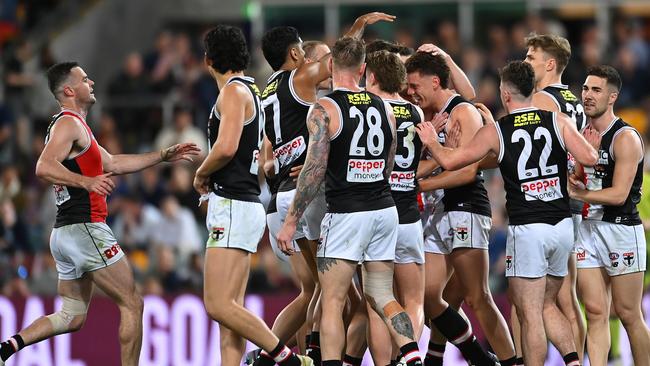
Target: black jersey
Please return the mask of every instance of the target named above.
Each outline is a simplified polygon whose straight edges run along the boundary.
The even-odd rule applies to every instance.
[[[380,97],[366,91],[353,92],[345,89],[337,89],[321,99],[327,99],[335,104],[339,112],[340,123],[338,131],[330,138],[330,148],[326,176],[326,198],[329,213],[343,213],[376,210],[394,206],[387,174],[389,170],[387,164],[390,149],[393,139],[393,128],[387,114],[386,105]]]
[[[641,189],[643,177],[643,155],[638,163],[633,182],[624,204],[620,206],[612,206],[591,204],[585,203],[582,216],[586,219],[600,220],[613,223],[627,225],[637,225],[641,223],[637,207],[641,197]],[[599,190],[612,187],[615,165],[615,157],[613,149],[615,139],[622,131],[631,130],[638,134],[636,130],[619,118],[616,118],[602,135],[601,143],[597,165],[593,167],[584,167],[586,183],[589,190]]]
[[[475,181],[462,186],[452,188],[444,189],[444,196],[442,200],[445,212],[456,211],[460,211],[469,212],[491,217],[491,208],[487,192],[483,184],[483,172],[478,169]],[[449,99],[441,111],[446,113],[451,116],[452,111],[460,104],[472,104],[457,94]]]
[[[553,84],[544,88],[541,92],[551,97],[561,112],[571,118],[578,130],[581,131],[586,125],[586,117],[583,106],[578,98],[569,90],[567,85],[559,84]]]
[[[422,143],[414,127],[423,121],[420,109],[411,103],[405,101],[387,100],[388,104],[391,106],[396,119],[397,133],[397,143],[394,167],[390,177],[390,183],[392,196],[398,211],[400,225],[416,222],[420,219],[420,215],[417,200],[417,182],[415,178],[419,163],[422,150]]]
[[[251,118],[245,121],[237,150],[233,158],[222,168],[210,175],[210,185],[214,192],[223,197],[246,201],[259,202],[260,188],[257,175],[259,151],[263,135],[263,125],[264,117],[259,97],[259,90],[251,77],[242,76],[229,79],[226,85],[232,83],[238,83],[246,87],[250,92],[253,98],[255,111]],[[214,145],[217,139],[221,118],[215,102],[209,118],[207,131],[210,148]]]
[[[311,104],[300,99],[293,89],[293,78],[295,71],[282,70],[273,74],[269,79],[267,86],[262,94],[262,103],[265,113],[265,133],[272,145],[276,167],[276,172],[278,191],[288,191],[296,188],[296,182],[289,175],[292,167],[303,164],[305,160],[309,135],[306,123],[306,118]]]
[[[569,200],[567,189],[567,156],[562,137],[559,133],[555,113],[534,108],[517,109],[499,120],[496,126],[500,141],[499,166],[504,182],[506,193],[506,205],[510,225],[521,225],[535,223],[544,223],[553,225],[565,218],[570,217]]]
[[[586,125],[586,117],[583,106],[578,98],[569,90],[567,85],[559,84],[553,84],[544,88],[541,92],[549,96],[555,103],[560,111],[571,119],[575,125],[578,131],[582,131]],[[571,199],[570,204],[571,212],[574,214],[581,214],[583,202],[577,200]],[[575,161],[569,153],[568,161],[569,167],[569,172],[572,173],[575,167]]]

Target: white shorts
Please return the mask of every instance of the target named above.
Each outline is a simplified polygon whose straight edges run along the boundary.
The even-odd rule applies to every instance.
[[[646,271],[646,243],[644,231],[642,225],[630,226],[594,220],[584,220],[580,226],[579,236],[577,248],[577,265],[578,269],[604,267],[610,276]]]
[[[469,212],[459,211],[452,211],[443,213],[436,225],[439,239],[432,241],[428,251],[432,253],[449,255],[455,249],[463,248],[480,249],[487,250],[489,245],[489,233],[492,221],[490,217]]]
[[[423,230],[421,222],[417,221],[418,222],[407,224],[399,224],[395,253],[395,263],[400,264],[407,264],[412,263],[423,264],[425,260],[424,255],[424,249]]]
[[[206,220],[206,226],[209,232],[209,236],[206,244],[206,248],[214,248],[212,247],[241,249],[255,254],[259,242],[263,235],[266,225],[265,213],[263,205],[258,202],[251,202],[225,198],[210,192]]]
[[[554,225],[539,223],[520,225],[508,225],[508,231],[506,249],[506,277],[539,278],[549,275],[563,277],[568,274],[568,259],[573,246],[572,233],[572,218],[566,218]]]
[[[442,245],[442,238],[438,230],[438,225],[442,218],[444,214],[444,209],[442,203],[436,205],[432,212],[429,213],[425,220],[423,224],[424,250],[427,253],[437,253],[437,248]]]
[[[399,222],[397,209],[393,206],[384,209],[349,213],[326,213],[322,223],[321,234],[316,257],[342,259],[356,262],[369,261],[394,261]]]
[[[272,250],[279,259],[283,261],[288,262],[288,256],[281,251],[278,247],[277,242],[277,234],[281,229],[283,224],[279,213],[277,212],[266,215],[266,220],[269,231],[269,239]],[[294,239],[293,246],[295,251],[300,253],[300,249]]]
[[[109,226],[103,223],[80,223],[67,225],[53,229],[50,238],[50,249],[55,261],[60,280],[74,280],[82,277],[84,273],[107,267],[121,259],[124,255]]]
[[[317,240],[320,236],[320,226],[327,209],[324,192],[317,195],[308,206],[305,211],[298,224],[294,239],[299,239],[305,237],[309,240]],[[296,190],[294,190],[282,192],[277,192],[276,199],[276,203],[277,211],[280,215],[282,225],[286,216],[291,206]]]
[[[576,214],[572,214],[573,227],[574,241],[574,247],[572,251],[573,253],[574,251],[575,254],[578,241],[580,225],[583,219],[582,220],[582,215]]]

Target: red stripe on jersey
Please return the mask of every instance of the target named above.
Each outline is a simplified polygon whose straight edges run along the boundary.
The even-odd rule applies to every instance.
[[[584,219],[588,217],[590,204],[586,202],[584,202],[581,214],[582,214],[582,218]],[[585,184],[585,188],[588,182],[588,179],[585,173],[584,174],[584,169],[581,165],[582,169],[582,173],[581,171],[583,183]]]
[[[87,132],[90,139],[90,145],[86,151],[74,158],[80,169],[82,175],[90,177],[98,176],[104,174],[101,154],[99,146],[93,135],[91,130],[82,117],[70,111],[65,111],[61,114],[71,116],[81,121]],[[94,192],[89,192],[90,206],[91,210],[90,215],[91,222],[105,222],[107,215],[107,210],[106,197]]]
[[[425,193],[419,192],[421,193],[418,193],[416,197],[417,197],[418,210],[421,212],[425,211],[424,210],[423,194]]]

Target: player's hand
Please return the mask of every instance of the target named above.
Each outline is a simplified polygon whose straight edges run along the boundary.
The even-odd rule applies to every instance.
[[[198,156],[201,151],[196,144],[192,143],[183,143],[171,146],[165,149],[161,150],[160,154],[161,156],[161,160],[167,162],[174,162],[180,160],[184,160],[189,162],[193,162],[192,156]]]
[[[295,252],[293,245],[293,237],[296,231],[296,225],[285,221],[285,222],[280,231],[277,235],[277,244],[279,249],[286,255],[290,256],[294,254]]]
[[[82,183],[83,188],[89,192],[93,192],[105,196],[107,196],[112,193],[112,191],[115,187],[115,183],[109,178],[114,174],[111,172],[97,176],[93,177],[85,177]]]
[[[496,123],[492,114],[490,110],[482,103],[475,103],[474,105],[477,109],[483,118],[484,124],[488,124],[491,123],[496,124]]]
[[[420,52],[424,52],[429,53],[435,56],[435,55],[439,55],[443,57],[443,58],[447,58],[449,56],[447,53],[437,46],[433,44],[429,43],[420,46],[417,51]]]
[[[290,169],[289,177],[290,176],[295,181],[297,181],[297,179],[303,167],[302,163],[301,165],[295,166]]]
[[[600,149],[601,141],[601,136],[599,132],[590,124],[585,128],[584,127],[583,133],[582,133],[584,137],[591,146],[597,151]]]
[[[584,183],[578,179],[575,175],[570,175],[569,177],[568,192],[570,197],[576,199],[580,199],[585,191],[586,191],[586,187]]]
[[[441,113],[436,113],[431,121],[428,121],[433,125],[435,130],[438,134],[443,131],[444,131],[447,124],[449,120],[448,119],[449,115],[445,112]]]
[[[432,144],[437,143],[438,134],[435,129],[432,123],[428,121],[426,121],[416,125],[416,131],[424,145],[428,145]]]
[[[445,139],[445,146],[451,148],[456,148],[461,145],[460,144],[461,130],[461,126],[459,122],[456,122],[452,127],[447,133]]]
[[[209,192],[209,177],[204,176],[197,174],[196,174],[194,178],[193,184],[194,188],[199,194],[203,195],[207,195]]]

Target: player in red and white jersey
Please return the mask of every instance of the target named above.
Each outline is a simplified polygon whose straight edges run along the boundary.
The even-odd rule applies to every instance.
[[[132,173],[165,161],[189,160],[200,151],[194,144],[179,144],[159,151],[134,155],[112,155],[98,144],[85,120],[90,107],[95,103],[93,88],[94,83],[76,62],[64,62],[52,66],[47,72],[49,87],[61,107],[61,112],[54,117],[48,129],[45,147],[36,165],[36,175],[54,185],[57,208],[57,214],[50,240],[50,247],[59,275],[58,293],[62,298],[62,309],[55,313],[42,317],[0,345],[0,365],[4,365],[7,358],[22,348],[53,336],[78,330],[83,326],[92,294],[95,285],[113,299],[120,309],[121,317],[119,332],[122,365],[137,365],[142,341],[142,298],[135,288],[132,272],[121,248],[105,221],[107,214],[106,197],[115,188],[110,175]]]

